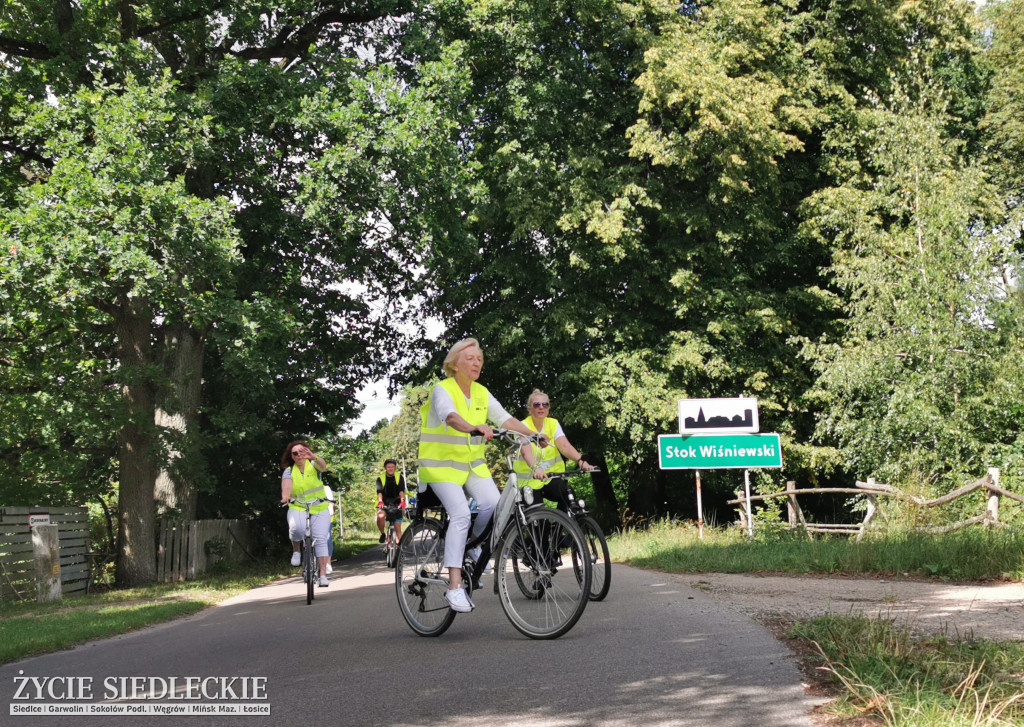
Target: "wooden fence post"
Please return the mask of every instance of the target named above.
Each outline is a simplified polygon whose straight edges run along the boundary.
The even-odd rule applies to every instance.
[[[797,526],[797,503],[795,494],[787,494],[787,507],[788,525],[789,529],[795,529]],[[796,482],[791,480],[786,482],[786,489],[787,493],[795,493],[796,489]]]
[[[989,495],[986,510],[986,519],[992,523],[997,523],[999,515],[999,506],[1000,496],[998,492],[989,489]],[[988,473],[989,477],[995,487],[999,487],[1000,470],[995,467],[988,467]]]
[[[739,526],[741,530],[747,530],[747,525],[745,511],[743,504],[743,492],[737,489],[738,490],[734,490],[734,496],[740,503],[737,507],[739,518]]]

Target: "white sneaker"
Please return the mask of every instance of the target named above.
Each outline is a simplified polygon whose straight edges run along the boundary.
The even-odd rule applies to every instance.
[[[329,585],[329,581],[327,577],[325,576],[320,576],[319,581],[319,587],[328,587]]]
[[[493,573],[494,569],[491,561],[488,561],[484,568],[482,574],[487,575]]]
[[[467,613],[473,610],[473,605],[463,588],[459,587],[454,589],[447,590],[445,594],[445,598],[452,610],[461,613]]]
[[[301,562],[301,556],[300,552],[296,551],[292,553],[291,564],[293,566],[299,566]]]
[[[326,573],[329,575],[333,573],[333,568],[332,566],[329,562],[326,566]]]
[[[482,548],[480,546],[476,546],[467,550],[466,554],[471,560],[476,561],[480,556],[482,552]]]

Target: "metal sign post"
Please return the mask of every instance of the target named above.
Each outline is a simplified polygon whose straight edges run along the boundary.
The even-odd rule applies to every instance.
[[[752,541],[753,537],[750,491],[749,469],[744,469],[744,482],[746,503],[745,501],[746,516],[748,528],[748,540]]]
[[[703,540],[703,526],[702,503],[701,486],[700,471],[696,469],[696,488],[697,510],[697,515],[698,533],[699,539]]]

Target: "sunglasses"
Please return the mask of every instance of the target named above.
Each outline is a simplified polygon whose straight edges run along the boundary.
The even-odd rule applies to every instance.
[[[298,456],[302,454],[301,450],[294,450],[290,453],[293,457]]]
[[[548,408],[550,407],[550,403],[548,402],[534,402],[530,405],[534,408]]]

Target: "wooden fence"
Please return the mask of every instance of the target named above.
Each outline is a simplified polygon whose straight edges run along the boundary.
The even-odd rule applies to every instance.
[[[211,566],[222,560],[241,560],[248,555],[249,541],[249,529],[247,521],[232,519],[202,520],[186,522],[163,519],[158,522],[157,581],[177,581],[191,579],[204,572]]]
[[[0,601],[34,600],[36,596],[36,564],[29,519],[30,515],[48,515],[50,524],[57,526],[59,547],[60,581],[61,595],[85,593],[89,582],[89,525],[87,509],[83,507],[0,507]]]
[[[785,497],[787,501],[788,520],[790,529],[802,529],[810,538],[814,532],[824,532],[856,535],[859,542],[875,521],[878,514],[878,496],[886,496],[896,498],[920,507],[936,507],[950,502],[980,489],[986,490],[988,494],[984,513],[945,526],[919,528],[923,532],[940,533],[949,532],[977,524],[992,527],[1002,527],[1006,524],[999,521],[1000,498],[1004,497],[1024,504],[1024,496],[1007,490],[999,486],[999,468],[989,468],[987,474],[974,482],[934,499],[927,499],[907,494],[890,485],[877,483],[871,478],[866,482],[857,481],[854,488],[817,488],[797,489],[794,481],[789,481],[785,491],[747,497],[743,492],[735,491],[736,499],[727,502],[739,508],[739,526],[752,532],[751,506],[753,502]],[[864,518],[860,524],[840,523],[808,523],[796,497],[804,495],[827,493],[864,495],[867,505]]]

